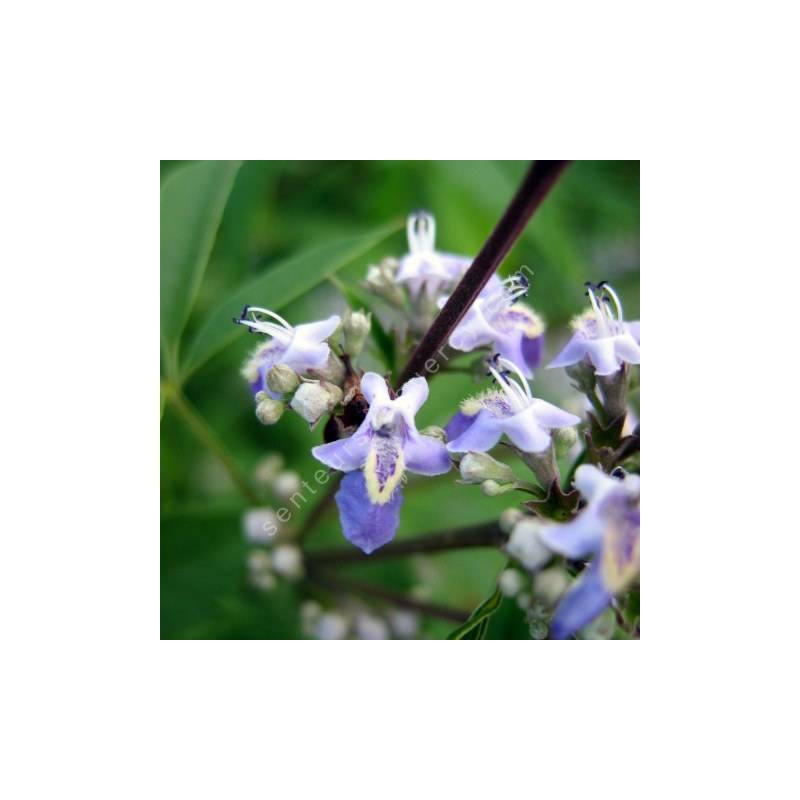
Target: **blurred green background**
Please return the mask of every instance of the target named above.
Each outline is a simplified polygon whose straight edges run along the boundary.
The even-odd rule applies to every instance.
[[[231,477],[231,470],[252,485],[253,468],[267,452],[281,452],[288,466],[310,481],[319,465],[310,457],[310,447],[321,441],[321,428],[310,432],[306,423],[289,412],[275,427],[264,427],[254,418],[252,397],[238,370],[256,340],[230,322],[246,301],[278,310],[293,324],[340,312],[347,306],[337,287],[319,275],[322,265],[348,286],[357,287],[371,262],[405,252],[404,218],[409,211],[426,207],[437,219],[437,249],[474,256],[509,202],[528,162],[312,162],[161,162],[162,243],[161,638],[300,638],[299,609],[305,586],[282,584],[271,593],[260,593],[248,586],[241,523],[242,512],[253,505]],[[569,318],[584,309],[583,281],[609,279],[623,298],[627,319],[639,319],[639,162],[578,161],[567,169],[503,264],[503,274],[527,265],[535,272],[529,303],[547,320],[546,359],[551,358],[566,337]],[[341,572],[470,611],[489,595],[505,561],[500,553],[483,549],[401,559],[343,568]],[[439,479],[410,478],[398,538],[491,519],[521,498],[485,498],[476,486],[457,486],[454,473]],[[418,417],[418,425],[445,424],[461,399],[477,389],[469,375],[441,374],[431,384],[431,396]],[[536,395],[569,407],[578,401],[561,370],[539,371],[533,383]],[[508,600],[492,620],[488,638],[526,637],[522,613]],[[308,539],[308,548],[344,545],[334,507]],[[420,636],[443,639],[454,626],[445,622],[424,619]],[[286,306],[275,302],[293,291],[295,278],[301,293]],[[276,507],[281,503],[261,492],[261,504]],[[381,369],[377,348],[370,363]]]

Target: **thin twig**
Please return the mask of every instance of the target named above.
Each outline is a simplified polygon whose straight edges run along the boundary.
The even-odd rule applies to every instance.
[[[421,553],[431,553],[449,550],[482,547],[498,547],[505,542],[506,536],[500,529],[496,521],[429,534],[393,542],[368,555],[352,547],[323,550],[307,553],[307,563],[315,566],[351,563],[372,563],[379,560]]]
[[[167,399],[195,436],[215,454],[225,468],[233,482],[245,498],[253,505],[260,505],[262,501],[254,491],[246,477],[237,464],[226,447],[196,408],[190,403],[181,390],[172,386],[167,393]]]
[[[302,541],[314,528],[317,523],[331,506],[337,489],[343,473],[337,473],[331,476],[331,482],[326,490],[303,521],[295,536],[297,542]]]
[[[470,612],[438,604],[422,601],[380,586],[324,572],[309,571],[308,579],[328,590],[336,593],[353,594],[373,599],[381,600],[396,607],[411,610],[426,615],[457,623],[463,623],[469,616]]]
[[[531,166],[512,200],[486,242],[415,350],[397,382],[398,389],[413,376],[431,372],[432,362],[438,362],[437,356],[452,332],[471,306],[524,229],[532,215],[569,162],[565,161],[537,161]]]

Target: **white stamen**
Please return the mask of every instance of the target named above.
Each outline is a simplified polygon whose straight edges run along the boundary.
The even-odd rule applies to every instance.
[[[276,313],[268,309],[253,306],[249,306],[247,311],[252,314],[255,312],[261,313],[271,317],[280,323],[283,327],[289,331],[293,330],[292,326],[283,318]],[[257,318],[253,314],[253,320],[258,322]]]
[[[407,235],[410,253],[424,253],[433,252],[435,241],[435,218],[428,212],[423,211],[410,214],[407,220]]]
[[[613,302],[615,309],[617,320],[619,323],[623,323],[623,311],[621,302],[617,294],[609,284],[604,283],[603,288],[606,294],[610,297]]]
[[[520,382],[529,401],[533,399],[533,397],[529,385],[525,377],[519,368],[511,360],[501,357],[497,360],[501,365],[514,372],[519,377]]]
[[[589,286],[587,288],[587,294],[590,300],[602,338],[609,335],[607,323],[607,318],[604,312],[600,308],[594,293],[593,287]]]
[[[527,407],[533,399],[528,385],[518,368],[511,362],[505,359],[499,358],[498,363],[502,366],[509,365],[515,373],[519,375],[522,381],[522,387],[514,380],[510,379],[494,368],[491,364],[487,364],[489,371],[495,379],[506,396],[515,412],[521,411]]]

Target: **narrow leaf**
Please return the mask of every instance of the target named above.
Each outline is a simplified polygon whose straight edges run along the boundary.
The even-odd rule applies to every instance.
[[[221,161],[210,161],[187,165],[174,171],[161,185],[161,220],[160,243],[161,265],[161,333],[167,371],[175,371],[178,343],[197,295],[216,235],[225,205],[241,162]]]
[[[400,224],[396,222],[359,236],[349,238],[285,259],[264,272],[256,278],[232,292],[208,317],[189,346],[182,371],[184,379],[210,358],[241,335],[242,331],[232,324],[232,318],[238,316],[245,304],[256,304],[277,311],[304,294],[331,275],[367,252],[400,229]]]
[[[502,601],[503,597],[499,589],[500,588],[496,588],[493,594],[479,606],[465,623],[451,633],[447,638],[450,640],[457,640],[471,637],[467,636],[477,629],[477,635],[475,638],[485,638],[488,630],[488,623],[489,617],[497,611]]]

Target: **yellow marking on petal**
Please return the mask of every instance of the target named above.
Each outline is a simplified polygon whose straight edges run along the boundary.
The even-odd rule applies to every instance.
[[[570,323],[570,328],[574,331],[584,330],[586,326],[586,323],[596,321],[595,315],[593,309],[590,308],[580,314],[573,317]]]
[[[384,485],[380,487],[377,471],[378,457],[377,448],[373,445],[370,449],[364,468],[365,481],[368,495],[371,501],[378,505],[386,504],[391,498],[394,491],[403,479],[405,464],[402,450],[398,451],[394,472],[388,478]]]
[[[460,405],[461,412],[467,416],[475,416],[483,407],[481,402],[479,396],[464,399]]]
[[[521,314],[525,316],[527,321],[523,329],[524,335],[528,338],[535,338],[543,334],[545,330],[545,324],[541,317],[529,307],[522,303],[517,303],[512,306],[510,310]]]
[[[259,362],[257,358],[249,358],[243,365],[241,371],[242,376],[250,383],[254,383],[259,377]]]
[[[627,587],[639,573],[640,563],[640,542],[637,534],[631,547],[630,541],[631,533],[625,531],[623,527],[617,524],[612,524],[606,533],[602,557],[602,575],[605,586],[613,593],[617,593]],[[625,551],[630,546],[630,553]]]

